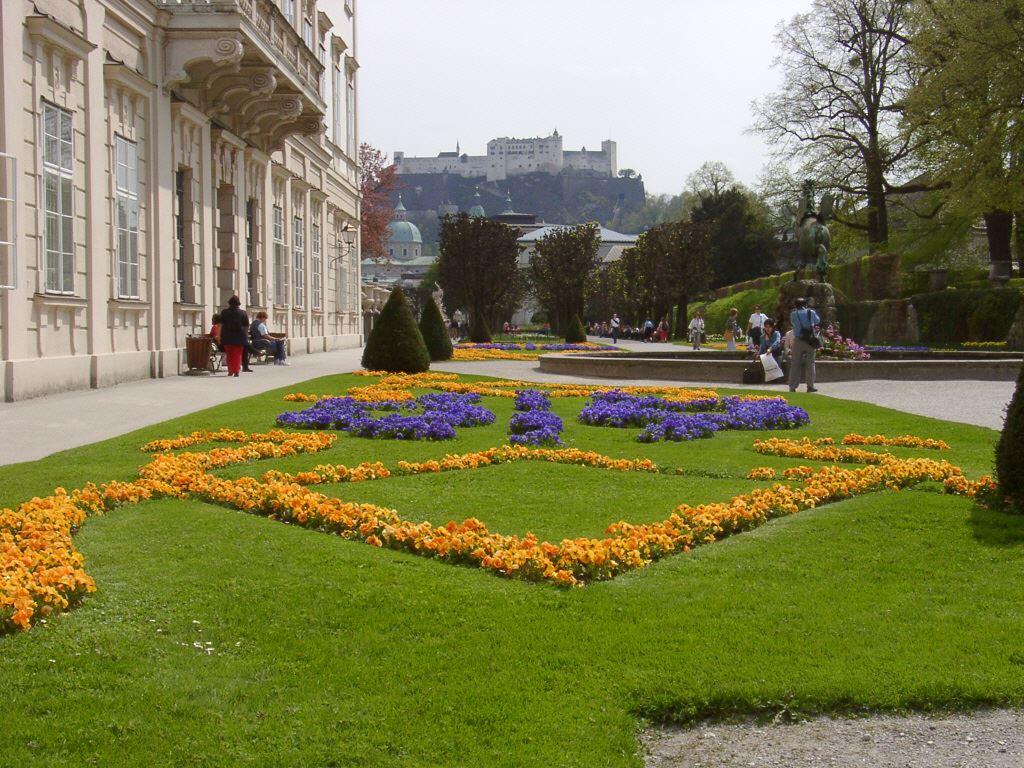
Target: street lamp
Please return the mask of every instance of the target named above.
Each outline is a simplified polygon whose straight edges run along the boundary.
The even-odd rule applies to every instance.
[[[342,225],[340,231],[340,238],[337,242],[336,250],[337,251],[333,261],[339,261],[347,256],[351,251],[355,244],[357,237],[357,228],[353,226],[346,220]]]

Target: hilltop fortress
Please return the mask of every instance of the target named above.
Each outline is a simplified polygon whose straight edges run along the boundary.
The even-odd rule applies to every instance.
[[[579,151],[567,151],[563,149],[563,139],[556,129],[550,136],[523,139],[503,137],[490,140],[487,144],[487,154],[479,156],[461,153],[458,143],[454,152],[441,152],[435,157],[406,157],[404,152],[396,151],[393,156],[399,175],[423,174],[452,174],[467,178],[484,178],[488,181],[501,181],[513,176],[537,173],[557,175],[568,169],[588,175],[614,178],[617,174],[616,142],[609,140],[602,141],[600,150],[589,151],[584,147]]]

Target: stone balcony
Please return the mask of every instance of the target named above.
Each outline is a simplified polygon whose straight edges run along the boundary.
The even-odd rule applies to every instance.
[[[272,0],[156,0],[157,5],[167,13],[164,88],[175,91],[237,135],[267,153],[279,149],[285,137],[297,134],[313,135],[322,132],[326,106],[319,91],[319,81],[323,68],[315,53],[309,49]]]

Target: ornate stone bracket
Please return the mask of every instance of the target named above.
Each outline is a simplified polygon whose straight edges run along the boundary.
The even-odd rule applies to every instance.
[[[245,53],[241,34],[220,36],[215,38],[191,37],[175,38],[167,41],[164,86],[167,90],[190,81],[189,68],[199,63],[208,62],[217,67],[230,67],[236,72]]]
[[[228,71],[210,78],[205,93],[205,99],[209,112],[222,114],[229,113],[240,114],[252,101],[261,99],[273,93],[277,87],[278,81],[273,67],[244,67],[236,72]]]

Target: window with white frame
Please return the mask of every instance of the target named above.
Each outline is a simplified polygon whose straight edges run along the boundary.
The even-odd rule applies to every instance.
[[[283,0],[282,9],[284,15],[290,24],[294,26],[295,22],[296,5],[295,0]]]
[[[42,189],[44,217],[43,251],[44,255],[44,287],[47,292],[74,293],[73,192],[73,152],[72,113],[43,101],[41,123],[43,158]]]
[[[292,243],[294,279],[294,306],[303,308],[304,302],[305,261],[304,242],[304,221],[302,217],[295,216],[293,220],[293,234]]]
[[[284,216],[282,207],[275,205],[273,209],[273,216],[272,221],[274,248],[274,301],[278,304],[286,304],[288,299],[288,288],[287,253],[284,238]]]
[[[137,299],[140,295],[139,284],[139,206],[138,183],[138,155],[136,143],[116,134],[115,139],[115,215],[117,282],[117,294],[119,298]]]
[[[348,73],[346,78],[347,82],[346,94],[347,140],[347,153],[349,157],[354,159],[356,156],[355,112],[355,83],[353,73]]]
[[[342,87],[343,79],[341,70],[339,66],[333,67],[333,86],[332,115],[333,119],[332,132],[334,144],[339,147],[343,146],[341,135],[342,129]]]
[[[346,260],[343,254],[343,245],[339,234],[336,239],[335,248],[335,260],[337,264],[338,273],[337,275],[338,283],[336,291],[336,311],[341,312],[346,311],[346,306],[348,290],[348,279]]]
[[[313,309],[322,309],[322,286],[323,280],[322,257],[322,243],[320,223],[315,219],[311,224],[311,305]]]
[[[325,44],[322,41],[319,46],[319,52],[318,56],[319,62],[323,67],[320,72],[318,84],[318,91],[321,98],[326,98],[327,49]]]
[[[303,19],[303,25],[302,36],[307,48],[313,51],[314,47],[314,26],[312,18],[305,16]]]
[[[260,306],[259,273],[258,227],[257,220],[259,206],[257,197],[249,197],[246,202],[246,224],[245,228],[246,262],[247,306]]]

